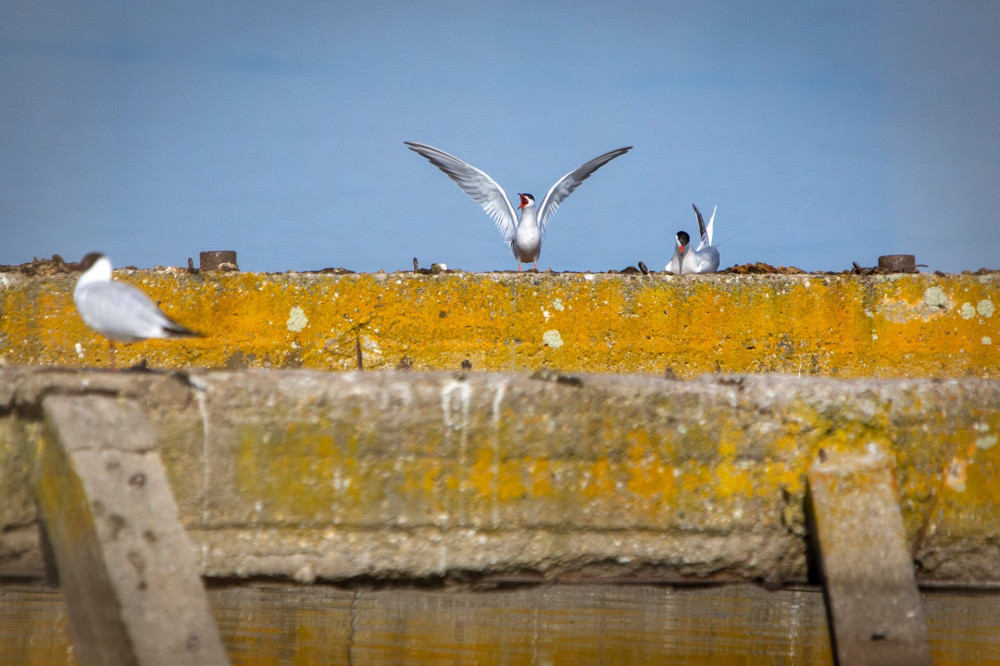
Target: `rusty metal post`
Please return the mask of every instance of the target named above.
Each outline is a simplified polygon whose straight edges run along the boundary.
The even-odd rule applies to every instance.
[[[824,581],[824,590],[837,662],[842,666],[900,664],[919,666],[931,664],[926,623],[897,499],[893,460],[874,444],[868,444],[864,452],[821,454],[808,471],[811,505]]]
[[[238,271],[237,256],[236,251],[202,251],[200,254],[200,270],[219,270]]]
[[[897,255],[883,255],[878,257],[878,268],[905,273],[916,273],[916,269],[915,256],[910,254],[901,254]]]

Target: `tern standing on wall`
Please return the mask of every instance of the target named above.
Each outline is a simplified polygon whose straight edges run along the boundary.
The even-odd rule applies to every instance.
[[[486,173],[443,151],[427,145],[406,141],[409,148],[427,159],[453,180],[468,196],[481,205],[494,221],[518,262],[519,272],[522,262],[532,262],[536,270],[546,223],[554,214],[563,200],[596,170],[613,159],[630,151],[631,146],[620,148],[606,153],[589,161],[559,179],[547,193],[540,206],[536,209],[534,196],[526,193],[519,193],[521,215],[520,220],[503,189]]]
[[[108,257],[99,253],[90,253],[80,262],[85,271],[78,280],[74,292],[74,301],[81,317],[86,325],[108,339],[109,346],[110,368],[115,371],[115,340],[126,343],[155,338],[195,337],[201,335],[173,321],[165,314],[140,290],[130,285],[112,280],[112,265]]]

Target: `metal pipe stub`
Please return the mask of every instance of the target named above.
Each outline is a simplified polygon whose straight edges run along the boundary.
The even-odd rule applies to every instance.
[[[878,268],[889,271],[904,273],[913,273],[917,272],[915,260],[915,256],[911,254],[897,254],[895,255],[883,255],[878,257]]]
[[[200,270],[214,270],[235,271],[239,270],[237,263],[237,253],[234,251],[202,251],[200,254]]]

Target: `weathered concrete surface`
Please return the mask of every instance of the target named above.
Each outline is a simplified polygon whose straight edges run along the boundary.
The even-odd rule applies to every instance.
[[[524,374],[379,372],[221,371],[178,375],[10,368],[0,371],[1,456],[19,462],[4,469],[1,547],[32,525],[21,495],[25,462],[33,459],[41,400],[47,394],[99,393],[129,397],[144,407],[203,573],[214,576],[287,575],[298,579],[368,577],[395,578],[535,574],[549,577],[594,575],[792,580],[806,578],[803,509],[806,467],[820,448],[849,452],[871,441],[891,451],[898,471],[900,503],[909,544],[914,544],[920,579],[961,582],[1000,581],[1000,493],[995,479],[1000,478],[1000,382],[989,380],[839,380],[768,376],[723,376],[682,383],[649,376],[595,376],[532,378]],[[0,562],[0,572],[29,572],[30,553]]]
[[[116,277],[140,287],[181,323],[209,334],[208,338],[179,341],[153,341],[122,347],[119,360],[125,366],[145,360],[153,367],[356,369],[359,344],[365,369],[457,369],[467,360],[474,370],[507,371],[548,367],[570,372],[663,373],[668,368],[682,379],[708,372],[767,372],[842,377],[1000,377],[1000,274],[856,276],[802,275],[668,275],[460,273],[422,275],[413,273],[337,275],[187,272],[163,271],[118,271]],[[84,327],[70,298],[76,276],[29,277],[0,273],[0,363],[107,367],[107,349],[102,339]]]
[[[831,639],[836,651],[838,664],[930,666],[931,659],[925,615],[914,575],[913,562],[897,500],[892,460],[884,449],[870,443],[862,452],[829,453],[824,450],[808,470],[809,506],[816,529],[826,602],[831,618]]]
[[[69,630],[80,664],[229,664],[212,617],[190,541],[178,521],[177,512],[146,414],[131,401],[100,395],[74,396],[50,395],[41,400],[46,421],[38,445],[35,493],[57,566],[69,619]]]

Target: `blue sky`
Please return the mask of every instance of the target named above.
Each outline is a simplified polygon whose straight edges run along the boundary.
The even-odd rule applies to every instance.
[[[358,271],[410,269],[412,258],[477,271],[517,267],[488,216],[435,168],[402,146],[405,139],[434,145],[484,169],[512,196],[523,190],[541,197],[557,178],[599,153],[627,144],[635,150],[604,167],[567,199],[549,225],[538,266],[560,270],[614,270],[643,261],[657,271],[670,259],[675,231],[696,229],[691,202],[708,211],[717,203],[716,230],[724,267],[755,261],[822,271],[874,264],[881,253],[913,253],[933,271],[1000,267],[1000,44],[1000,5],[992,0],[885,2],[615,2],[580,0],[569,2],[73,2],[0,2],[0,265],[58,253],[68,260],[102,249],[119,265],[183,265],[202,250],[236,249],[242,270],[277,271],[343,266]]]

